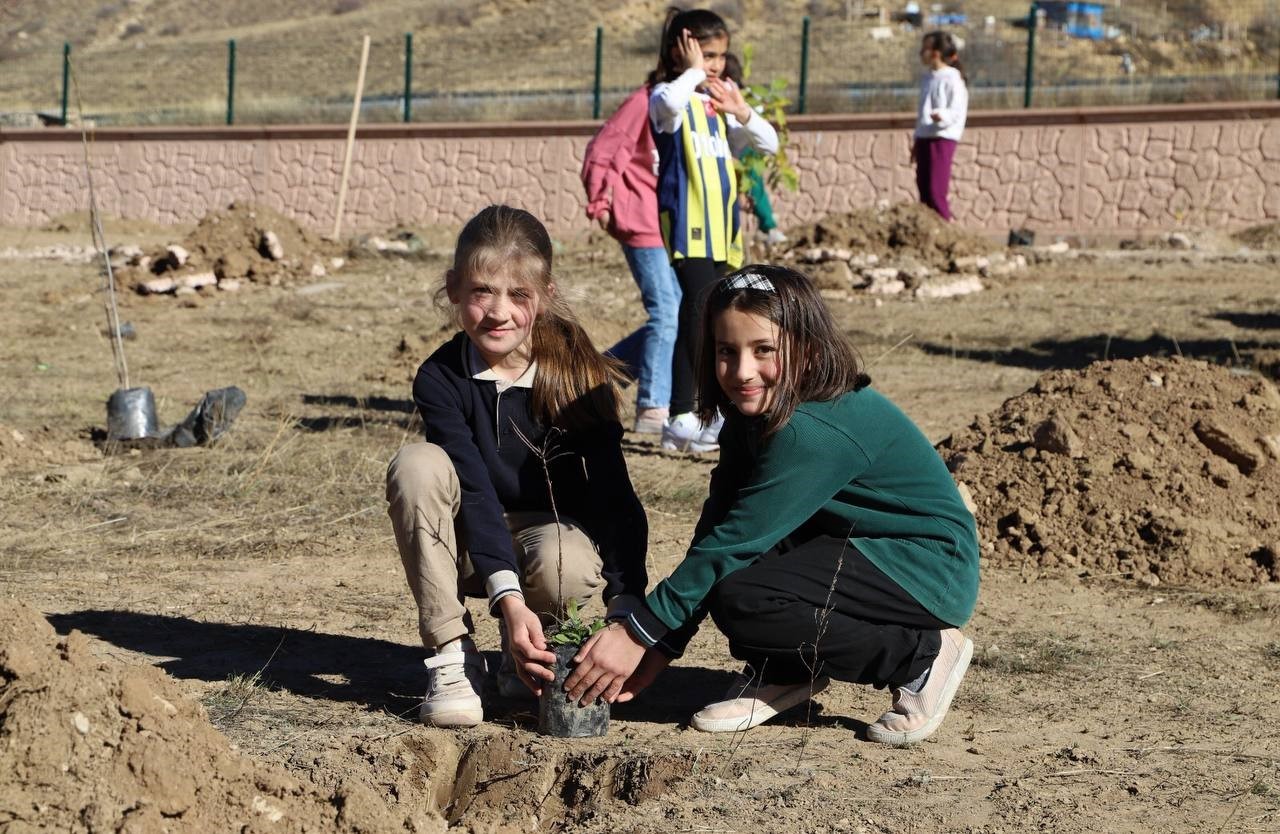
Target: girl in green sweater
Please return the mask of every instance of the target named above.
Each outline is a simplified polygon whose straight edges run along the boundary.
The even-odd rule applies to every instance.
[[[978,550],[975,524],[942,460],[912,421],[875,389],[808,278],[785,267],[756,265],[731,273],[715,285],[704,307],[698,381],[699,407],[703,415],[726,414],[719,461],[690,548],[681,563],[624,622],[615,622],[586,643],[566,687],[574,699],[630,700],[678,656],[708,613],[746,668],[726,697],[695,714],[692,726],[707,732],[743,731],[809,699],[834,679],[892,689],[892,707],[868,727],[869,739],[901,745],[925,739],[939,727],[968,666],[973,646],[958,630],[972,615],[978,588]]]

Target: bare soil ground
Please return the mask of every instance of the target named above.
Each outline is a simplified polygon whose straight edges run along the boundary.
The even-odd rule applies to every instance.
[[[968,629],[980,649],[950,716],[934,740],[906,750],[864,742],[861,729],[889,703],[886,693],[836,684],[807,709],[741,736],[705,736],[685,727],[689,714],[722,690],[735,666],[714,628],[640,702],[616,709],[608,738],[574,743],[538,738],[529,705],[493,700],[490,721],[472,732],[429,730],[412,721],[424,682],[414,618],[381,498],[385,465],[397,447],[419,435],[407,388],[414,365],[449,329],[430,299],[445,262],[428,248],[413,258],[356,257],[309,295],[299,286],[251,284],[236,293],[122,299],[138,337],[126,343],[132,382],[154,388],[163,424],[178,420],[205,390],[236,383],[250,398],[232,432],[215,447],[105,456],[92,441],[115,383],[94,265],[0,258],[0,505],[0,739],[0,828],[22,832],[46,826],[123,830],[145,824],[216,828],[240,821],[252,830],[439,830],[448,822],[478,831],[565,830],[592,832],[755,831],[1273,831],[1280,827],[1280,585],[1262,573],[1190,573],[1152,584],[1131,568],[1012,557],[1010,527],[980,512],[987,551],[979,609]],[[1255,354],[1280,348],[1274,254],[1139,250],[1036,257],[1028,272],[945,302],[853,295],[832,308],[870,364],[874,380],[938,442],[991,413],[992,432],[1010,425],[1001,403],[1030,389],[1045,370],[1080,370],[1094,360],[1183,355],[1247,371]],[[630,471],[651,518],[651,577],[660,578],[676,564],[693,526],[712,460],[663,455],[645,438],[627,436]],[[557,268],[601,346],[638,324],[639,300],[616,246],[594,239],[566,245]],[[95,815],[76,817],[77,793],[55,785],[112,773],[96,761],[120,762],[112,793],[100,793]],[[0,250],[88,244],[83,232],[0,230]],[[153,246],[181,240],[184,232],[133,227],[116,234],[108,223],[110,242]],[[1056,527],[1054,552],[1108,546],[1108,538]],[[1263,545],[1278,540],[1269,506],[1248,532]],[[495,623],[476,608],[482,646],[497,648]],[[44,614],[64,643],[11,603],[18,599]],[[1210,467],[1235,489],[1256,477]],[[229,812],[201,791],[221,791],[243,811]],[[68,669],[99,684],[59,684]],[[1264,495],[1232,491],[1243,508]],[[1040,472],[1028,458],[1020,490]],[[973,486],[979,504],[999,488]],[[14,775],[40,771],[44,787]]]

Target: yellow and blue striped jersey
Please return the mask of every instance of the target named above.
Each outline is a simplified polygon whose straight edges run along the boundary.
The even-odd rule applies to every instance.
[[[706,258],[727,263],[730,268],[738,268],[743,262],[742,234],[737,203],[736,177],[725,116],[714,110],[705,96],[693,95],[686,104],[679,128],[673,133],[653,132],[659,154],[658,203],[661,234],[672,260],[686,258]]]

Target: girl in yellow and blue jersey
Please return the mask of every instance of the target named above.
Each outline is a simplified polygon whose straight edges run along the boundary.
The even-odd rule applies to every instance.
[[[698,320],[705,293],[726,271],[742,265],[743,249],[733,157],[748,148],[767,155],[777,152],[778,137],[774,127],[747,104],[737,86],[723,76],[730,40],[727,26],[720,16],[708,10],[672,11],[665,22],[658,66],[650,77],[649,116],[659,155],[658,198],[660,229],[682,291],[673,361],[670,416],[663,430],[662,447],[703,453],[718,449],[719,418],[706,425],[696,416],[694,396]]]

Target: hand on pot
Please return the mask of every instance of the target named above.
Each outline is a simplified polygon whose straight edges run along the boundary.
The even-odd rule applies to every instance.
[[[649,687],[664,670],[669,666],[671,659],[654,648],[648,648],[635,671],[627,679],[614,702],[623,703],[631,700],[640,692]]]
[[[539,617],[527,607],[522,597],[513,593],[500,599],[498,604],[507,628],[509,650],[515,662],[517,675],[535,695],[540,695],[543,681],[554,681],[555,675],[549,667],[556,662],[555,655],[548,651]]]
[[[590,638],[574,658],[575,668],[564,684],[570,699],[584,706],[599,697],[611,703],[617,700],[627,680],[637,668],[646,652],[646,647],[635,639],[621,623],[613,623]]]

